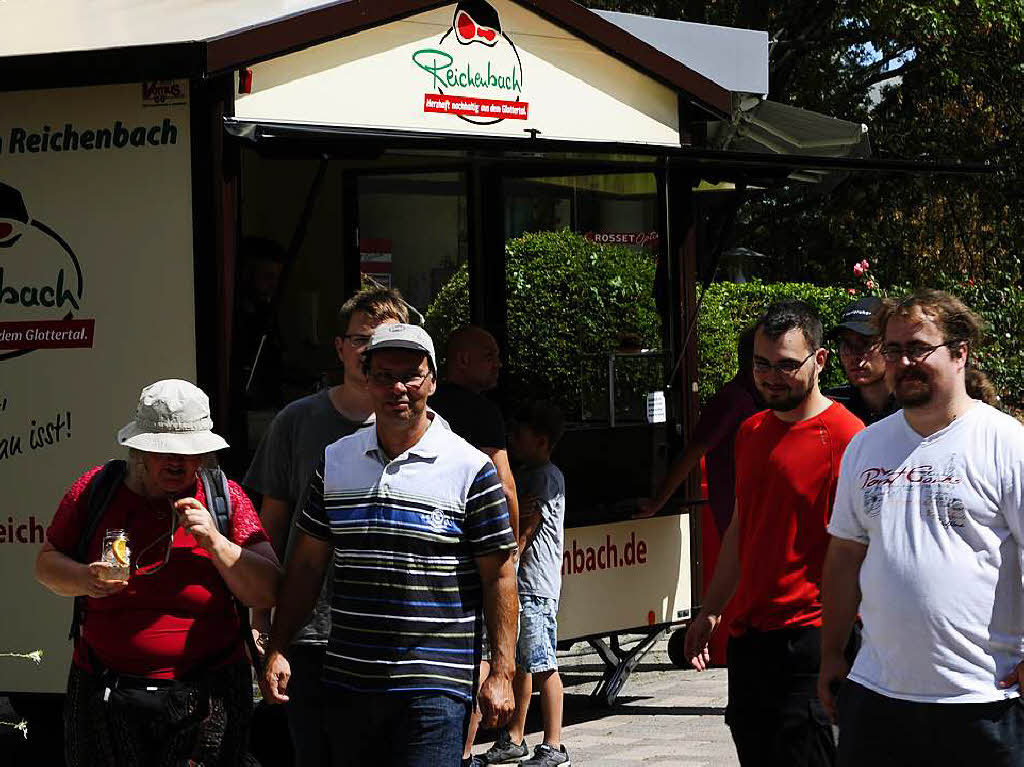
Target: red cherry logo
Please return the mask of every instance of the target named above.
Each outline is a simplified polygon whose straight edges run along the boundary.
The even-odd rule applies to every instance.
[[[473,40],[478,38],[489,45],[494,43],[498,35],[497,31],[491,28],[477,25],[468,13],[464,11],[460,11],[456,18],[455,26],[459,40],[465,44],[470,44]]]
[[[469,41],[476,35],[476,25],[469,15],[465,12],[460,12],[457,21],[457,27],[459,35],[462,39]]]

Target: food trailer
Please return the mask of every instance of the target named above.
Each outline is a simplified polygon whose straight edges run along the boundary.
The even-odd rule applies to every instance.
[[[655,350],[610,352],[600,359],[596,398],[608,404],[575,415],[556,459],[567,476],[568,510],[559,629],[562,641],[590,640],[608,667],[595,697],[610,704],[637,661],[661,633],[688,620],[701,594],[699,516],[692,486],[655,519],[632,520],[636,499],[648,495],[695,421],[698,272],[716,251],[696,208],[701,193],[739,200],[744,188],[870,167],[863,127],[767,102],[767,33],[593,12],[569,0],[246,0],[81,3],[75,0],[7,0],[0,7],[0,480],[8,499],[0,523],[0,579],[6,626],[0,634],[0,691],[30,702],[63,691],[71,647],[66,637],[71,601],[55,597],[33,581],[33,560],[64,489],[85,469],[119,453],[114,438],[143,385],[168,376],[195,380],[211,395],[217,426],[233,445],[225,460],[236,478],[277,408],[323,384],[337,367],[332,345],[336,308],[367,279],[398,287],[420,315],[460,268],[469,276],[464,317],[491,330],[509,358],[505,241],[525,231],[572,229],[596,240],[643,248],[657,264],[650,289],[660,297],[661,345]],[[618,397],[616,370],[654,358],[662,385]],[[661,391],[665,415],[649,420],[625,401]],[[277,244],[283,257],[259,261],[240,246],[254,238]],[[627,652],[617,642],[625,632],[647,637]]]

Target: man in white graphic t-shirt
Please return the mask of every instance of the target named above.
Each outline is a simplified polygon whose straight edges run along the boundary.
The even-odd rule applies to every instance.
[[[1024,707],[1019,694],[1024,675],[1024,587],[1022,583],[1024,516],[1024,428],[1016,420],[969,396],[964,383],[972,349],[981,339],[982,321],[958,300],[940,291],[922,290],[899,302],[888,302],[881,319],[886,375],[902,410],[865,429],[853,438],[842,460],[823,578],[822,664],[819,680],[819,697],[840,726],[839,765],[984,765],[991,767],[1024,765]],[[863,645],[851,670],[842,654],[858,610],[864,623]]]

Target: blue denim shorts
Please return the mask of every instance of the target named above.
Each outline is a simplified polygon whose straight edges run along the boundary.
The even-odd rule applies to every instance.
[[[557,618],[558,600],[522,594],[521,598],[520,629],[516,652],[516,661],[518,670],[524,673],[536,673],[557,670]]]

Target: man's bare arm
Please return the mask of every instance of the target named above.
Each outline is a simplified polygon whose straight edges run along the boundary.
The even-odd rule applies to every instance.
[[[684,644],[684,653],[695,668],[702,671],[707,668],[710,658],[708,643],[713,632],[721,620],[722,613],[734,593],[739,577],[740,526],[738,509],[734,508],[732,519],[723,539],[713,576],[704,598],[704,604],[687,631]]]
[[[290,667],[283,653],[296,633],[309,616],[321,591],[324,576],[331,559],[333,547],[329,541],[320,540],[295,529],[296,540],[287,564],[266,652],[266,664],[262,688],[265,697],[272,703],[287,702],[287,687],[290,676]]]
[[[269,496],[264,496],[260,508],[260,520],[280,561],[285,562],[285,553],[292,516],[292,507],[291,502]]]
[[[491,650],[490,673],[481,685],[479,696],[480,708],[484,727],[498,727],[508,721],[514,711],[514,698],[511,684],[515,671],[515,647],[518,619],[518,601],[517,578],[510,551],[502,551],[476,558],[481,580],[484,613]]]
[[[323,581],[333,550],[331,542],[317,539],[296,528],[296,541],[287,565],[274,618],[268,650],[282,650],[290,644],[295,634],[311,614],[323,585]]]
[[[697,466],[707,450],[707,445],[699,439],[692,439],[677,460],[673,462],[655,495],[651,500],[640,504],[634,517],[641,518],[653,516],[665,505],[683,482]]]
[[[288,501],[264,495],[260,509],[260,516],[261,522],[270,540],[279,562],[284,563],[288,535],[291,523],[292,507]],[[264,650],[263,644],[270,631],[272,614],[270,609],[252,609],[251,621],[258,649]]]
[[[496,469],[504,490],[511,528],[514,535],[518,541],[519,535],[519,508],[516,484],[508,459],[508,455],[506,449],[488,448],[482,448],[483,452],[489,456]]]
[[[861,600],[859,584],[859,573],[868,549],[867,545],[851,540],[833,537],[830,542],[824,563],[822,585],[823,622],[821,638],[821,665],[818,687],[819,696],[825,709],[834,721],[836,716],[834,691],[836,684],[845,679],[849,671],[849,665],[846,660],[845,651]]]

